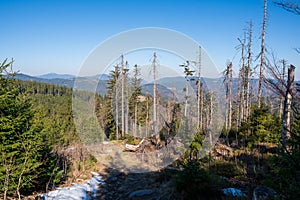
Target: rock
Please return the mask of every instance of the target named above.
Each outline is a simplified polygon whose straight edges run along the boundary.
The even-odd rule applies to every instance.
[[[222,190],[222,191],[226,196],[233,197],[246,198],[247,196],[247,195],[243,193],[240,189],[232,188],[225,188],[223,189]]]
[[[150,189],[147,189],[143,190],[138,190],[131,193],[130,193],[128,197],[131,198],[136,197],[140,197],[152,194],[154,191],[155,190]]]
[[[258,187],[255,188],[253,192],[253,200],[264,200],[268,198],[268,197],[272,197],[276,196],[276,192],[272,189],[271,188],[258,186]]]

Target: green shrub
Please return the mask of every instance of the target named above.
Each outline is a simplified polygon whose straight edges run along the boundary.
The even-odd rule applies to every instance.
[[[191,161],[183,164],[183,169],[184,170],[179,172],[176,178],[176,186],[179,191],[184,191],[187,199],[219,199],[220,195],[221,195],[220,190],[221,186],[220,182],[217,178],[213,176],[206,170],[200,166],[199,162],[193,160]]]
[[[243,174],[243,173],[242,169],[235,165],[235,163],[228,162],[224,161],[215,161],[215,162],[211,164],[210,169],[212,172],[218,175],[223,176],[228,178],[232,178]]]
[[[299,171],[300,154],[298,153],[289,155],[283,154],[276,156],[270,157],[267,163],[270,169],[269,173],[265,174],[263,184],[275,190],[278,194],[278,198],[283,199],[298,199],[300,195],[300,169]]]

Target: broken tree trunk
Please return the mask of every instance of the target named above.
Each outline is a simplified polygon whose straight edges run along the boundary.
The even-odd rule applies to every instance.
[[[291,106],[293,95],[294,81],[294,77],[295,67],[296,66],[290,65],[288,69],[288,75],[287,86],[284,103],[284,108],[283,115],[282,120],[283,118],[282,125],[282,142],[284,149],[287,149],[287,141],[291,136]]]

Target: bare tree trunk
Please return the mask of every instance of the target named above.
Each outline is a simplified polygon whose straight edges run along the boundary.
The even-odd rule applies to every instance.
[[[127,86],[126,90],[125,103],[126,103],[125,118],[125,133],[128,134],[129,134],[129,103],[128,99],[129,89]],[[125,75],[126,79],[126,85],[128,85],[127,79],[127,75]]]
[[[261,106],[262,91],[263,75],[263,70],[265,63],[265,35],[267,15],[267,0],[264,0],[264,13],[263,24],[261,36],[261,46],[260,59],[261,57],[260,64],[259,81],[258,100],[257,98],[258,108],[262,107]]]
[[[125,82],[124,84],[125,79],[124,74],[124,57],[125,56],[121,55],[121,82],[122,80],[121,87],[121,124],[122,122],[121,129],[121,137],[123,133],[124,135],[125,129],[125,117],[124,102],[125,104],[124,99],[124,88]]]
[[[228,67],[229,83],[229,106],[228,110],[229,108],[228,115],[228,130],[230,130],[232,125],[232,99],[233,101],[232,96],[233,96],[232,93],[233,86],[232,79],[232,62],[231,62]]]
[[[295,66],[291,65],[290,65],[288,69],[288,74],[287,87],[284,104],[283,120],[282,127],[282,140],[284,148],[286,149],[287,145],[287,141],[291,136],[291,132],[290,134],[291,128],[291,105],[293,96],[294,80]]]
[[[146,127],[146,137],[148,137],[148,129],[149,115],[149,99],[148,95],[149,97],[148,93],[148,89],[146,92],[146,121],[145,119],[146,123],[145,121]]]
[[[248,44],[248,52],[247,61],[247,65],[246,86],[246,120],[248,120],[250,115],[251,102],[250,95],[250,84],[251,78],[250,80],[251,74],[251,60],[252,52],[251,54],[252,46],[252,21],[250,21],[249,33]]]
[[[232,122],[232,85],[233,87],[232,80],[232,62],[230,62],[227,66],[226,70],[223,72],[225,77],[224,82],[225,80],[226,94],[226,114],[225,123],[226,137],[227,145],[229,145],[229,142],[228,135],[231,128]]]
[[[202,119],[202,115],[201,98],[202,93],[201,90],[201,48],[199,45],[199,53],[198,74],[197,91],[197,121],[197,127],[200,132],[202,124],[202,121],[201,123]]]
[[[241,80],[241,71],[238,75],[238,86],[237,90],[238,88],[237,95],[237,109],[236,118],[237,122],[236,123],[236,128],[237,130],[239,126],[241,121],[241,106],[242,108],[241,101],[241,82],[240,84]]]
[[[245,95],[245,91],[243,83],[244,85],[244,77],[242,77],[242,83],[241,92],[240,107],[240,122],[239,126],[241,123],[242,122],[246,121],[245,120],[245,99],[244,101]]]
[[[245,55],[244,55],[246,39],[246,33],[244,33],[244,37],[243,41],[240,40],[242,50],[241,52],[241,56],[242,64],[241,68],[239,72],[238,83],[238,102],[239,102],[238,107],[237,120],[238,118],[237,128],[244,120],[244,112],[245,104],[244,100],[245,94],[245,76],[246,72],[245,67]]]
[[[211,123],[213,115],[213,92],[210,92],[210,118],[209,125],[211,125]],[[212,145],[212,140],[211,143]],[[209,135],[211,136],[211,134]],[[209,138],[211,139],[213,138]]]
[[[137,133],[137,100],[135,100],[134,111],[134,134],[136,137]]]
[[[153,90],[153,134],[157,134],[157,110],[156,105],[157,107],[156,99],[157,101],[156,96],[157,89],[156,86],[156,52],[154,52],[153,69],[153,77],[154,81]],[[159,138],[159,135],[158,136]]]
[[[116,116],[115,114],[116,124],[116,138],[118,141],[119,137],[119,112],[118,97],[118,86],[119,88],[118,82],[116,77],[115,92],[115,108]]]
[[[210,132],[209,133],[209,135],[211,131],[209,129],[211,128],[209,128],[211,124],[212,118],[212,111],[213,107],[212,102],[212,96],[213,94],[210,90],[207,94],[207,102],[206,106],[207,104],[206,108],[207,106],[206,120],[207,118],[206,123],[206,131]],[[210,134],[209,136],[211,141],[211,139],[212,139]]]
[[[225,91],[226,89],[225,96],[226,105],[225,112],[225,125],[226,137],[226,141],[228,145],[229,143],[228,139],[228,135],[229,119],[229,113],[228,115],[229,111],[229,92],[228,75],[228,65],[225,71],[225,81],[224,79],[225,85]]]
[[[189,89],[188,88],[188,82],[186,81],[185,96],[185,105],[184,116],[187,117],[188,102]]]
[[[283,109],[284,99],[282,95],[280,93],[280,105],[279,112],[279,116],[282,120],[283,113]],[[282,72],[281,77],[283,84],[285,81],[285,77],[286,65],[286,61],[284,60],[282,60]],[[284,89],[284,85],[282,84],[281,90],[283,91]]]
[[[203,111],[204,97],[204,91],[202,87],[200,89],[200,98],[201,96],[200,101],[200,112],[201,110],[200,115],[200,124],[201,128],[200,131],[204,130],[203,129]]]
[[[244,118],[245,114],[244,115],[245,111],[245,76],[246,72],[245,63],[245,51],[246,37],[246,33],[244,33],[244,40],[242,46],[242,64],[241,81],[241,98],[240,103],[241,107],[240,112],[240,122],[246,121],[245,120],[245,116]]]
[[[228,120],[228,94],[226,91],[226,102],[225,117],[225,129],[226,133],[228,129],[228,123],[229,125]]]

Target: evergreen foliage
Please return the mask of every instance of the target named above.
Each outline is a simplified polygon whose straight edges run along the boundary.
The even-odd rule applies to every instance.
[[[194,160],[182,164],[184,165],[183,166],[183,170],[179,172],[176,178],[176,185],[178,190],[180,191],[184,191],[186,194],[186,199],[220,199],[220,188],[222,184],[221,183],[216,177],[212,175],[206,170],[202,167],[198,161]]]
[[[53,153],[59,147],[66,146],[75,139],[75,130],[72,118],[71,105],[71,90],[66,88],[52,85],[33,82],[27,82],[15,80],[13,76],[15,74],[7,71],[12,64],[5,61],[0,65],[0,153],[0,193],[4,194],[4,199],[8,196],[18,196],[20,199],[22,194],[27,194],[37,190],[44,190],[50,182],[60,182],[63,176],[61,175],[55,179],[51,177],[61,171],[58,160],[61,158],[58,155]]]
[[[273,143],[278,145],[280,140],[281,134],[281,129],[280,120],[276,115],[271,113],[268,107],[264,106],[260,108],[253,106],[251,110],[251,112],[250,121],[242,123],[239,129],[239,138],[244,146],[252,147],[253,145],[257,145],[257,144],[266,142],[267,143]]]

